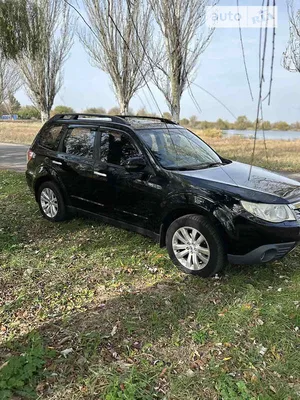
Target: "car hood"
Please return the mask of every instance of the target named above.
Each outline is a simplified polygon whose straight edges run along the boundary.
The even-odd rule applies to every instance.
[[[286,203],[291,203],[300,201],[300,183],[296,181],[283,176],[258,167],[252,167],[251,175],[249,180],[250,165],[237,162],[231,162],[228,164],[200,170],[178,171],[177,173],[194,186],[207,189],[217,189],[234,194],[242,198],[254,201],[277,203],[283,202]]]

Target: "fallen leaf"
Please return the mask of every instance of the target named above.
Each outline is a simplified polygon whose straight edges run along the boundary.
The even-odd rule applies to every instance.
[[[259,354],[263,356],[264,356],[267,350],[267,348],[261,345],[260,347]]]
[[[269,387],[272,392],[276,394],[276,390],[271,384]]]
[[[61,354],[66,358],[69,354],[73,352],[73,349],[72,348],[68,348],[66,349],[61,351]]]
[[[189,378],[190,377],[194,375],[194,371],[193,371],[190,369],[189,368],[186,372],[186,374]]]
[[[111,332],[111,336],[114,336],[116,334],[117,330],[117,325],[115,325],[112,330]]]
[[[4,368],[8,363],[8,361],[4,362],[0,367],[0,370]]]

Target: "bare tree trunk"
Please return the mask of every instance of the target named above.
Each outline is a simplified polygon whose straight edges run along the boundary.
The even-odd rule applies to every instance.
[[[128,113],[130,100],[139,89],[145,85],[144,77],[148,75],[151,68],[148,63],[146,53],[150,52],[150,46],[152,39],[152,28],[150,8],[145,1],[137,0],[83,0],[89,23],[98,38],[91,34],[90,30],[84,27],[79,33],[79,38],[90,57],[92,65],[97,67],[109,74],[118,103],[122,114]],[[115,21],[116,27],[112,21]]]
[[[173,78],[171,81],[171,100],[169,106],[170,111],[172,116],[172,118],[175,122],[179,122],[180,118],[180,104],[182,92],[182,90],[180,86],[180,81],[178,85],[178,80]]]
[[[72,44],[73,28],[73,21],[70,14],[70,10],[67,4],[60,0],[35,0],[39,10],[39,25],[36,27],[36,20],[29,15],[28,19],[31,25],[32,30],[38,33],[39,42],[37,48],[23,50],[17,58],[18,64],[22,74],[28,94],[36,108],[40,111],[42,121],[49,119],[51,109],[53,105],[55,97],[62,85],[63,80],[62,75],[62,67],[67,57]]]
[[[45,111],[41,110],[41,122],[44,123],[50,118],[50,113],[49,111]]]
[[[123,96],[117,96],[118,100],[118,102],[120,109],[120,114],[124,115],[128,115],[129,107],[129,102],[125,100],[125,99],[121,97]]]
[[[178,123],[179,123],[180,119],[180,99],[177,99],[177,101],[174,100],[174,101],[170,107],[171,114],[172,116],[172,120]]]
[[[202,28],[205,23],[206,13],[206,6],[215,4],[218,0],[149,0],[155,16],[159,29],[161,37],[160,42],[156,47],[160,53],[157,58],[156,71],[153,77],[154,83],[164,96],[168,105],[173,119],[178,122],[180,118],[180,103],[183,92],[192,82],[199,58],[210,42],[214,30],[209,28],[207,32],[203,32]]]

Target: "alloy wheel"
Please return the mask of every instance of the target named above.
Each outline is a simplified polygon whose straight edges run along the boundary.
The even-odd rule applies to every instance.
[[[58,211],[58,200],[53,190],[47,187],[42,190],[40,197],[40,201],[42,209],[45,214],[48,218],[53,218],[57,215]]]
[[[189,227],[180,227],[174,234],[172,240],[172,245],[173,251],[177,259],[185,268],[196,271],[204,268],[208,263],[210,259],[210,249],[207,241],[203,234],[195,228]]]

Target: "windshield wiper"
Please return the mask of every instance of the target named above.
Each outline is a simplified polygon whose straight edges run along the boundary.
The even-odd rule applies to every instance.
[[[211,163],[204,163],[196,165],[192,165],[179,168],[181,169],[184,170],[197,170],[209,168],[216,166],[223,165],[223,163],[219,162],[213,162]]]
[[[184,171],[193,170],[197,170],[209,168],[214,166],[223,165],[223,163],[221,162],[214,162],[210,163],[194,164],[193,165],[181,166],[175,167],[177,166],[172,167],[168,167],[167,169],[172,170]]]
[[[211,162],[213,163],[208,163],[202,164],[203,169],[204,168],[208,168],[216,166],[225,165],[221,162]]]

